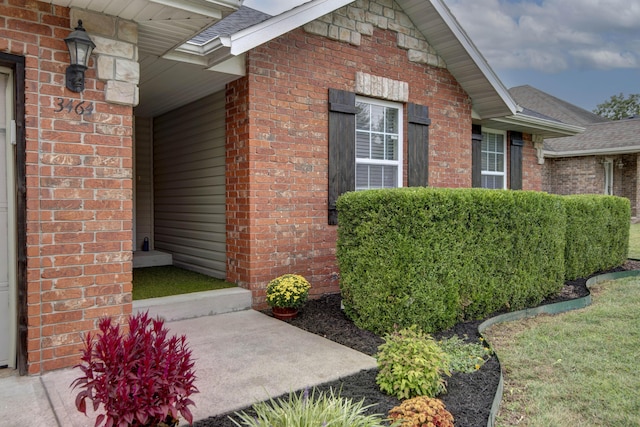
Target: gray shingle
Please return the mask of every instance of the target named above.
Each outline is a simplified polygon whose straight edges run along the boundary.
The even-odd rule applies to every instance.
[[[236,11],[227,16],[212,26],[202,32],[189,41],[192,43],[200,45],[221,36],[228,36],[264,21],[272,17],[272,16],[248,7],[242,6]]]
[[[640,150],[640,118],[628,119],[591,124],[586,126],[584,132],[571,137],[558,138],[545,140],[544,145],[545,150],[556,152],[577,152],[593,150],[605,150],[610,149],[613,151],[626,148]]]
[[[529,109],[546,116],[568,124],[583,126],[595,123],[600,123],[610,121],[605,118],[562,100],[528,85],[524,85],[509,89],[509,92],[519,106]]]

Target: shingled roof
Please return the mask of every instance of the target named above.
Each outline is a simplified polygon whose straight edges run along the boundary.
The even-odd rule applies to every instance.
[[[524,85],[511,88],[509,92],[518,105],[543,115],[560,121],[567,124],[571,124],[580,126],[584,126],[595,123],[609,122],[609,119],[602,117],[580,107],[576,106],[533,87],[528,85]]]
[[[566,157],[583,155],[606,154],[623,154],[627,153],[640,152],[640,118],[632,118],[593,124],[586,126],[584,132],[575,136],[545,140],[544,144],[545,156],[550,157]]]

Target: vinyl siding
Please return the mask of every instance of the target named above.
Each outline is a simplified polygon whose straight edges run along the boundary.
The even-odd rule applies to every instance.
[[[153,196],[152,145],[152,119],[136,117],[135,122],[135,218],[135,235],[134,250],[141,250],[144,238],[149,237],[152,249],[153,247],[153,238],[152,234],[153,228]]]
[[[220,278],[226,278],[225,171],[225,106],[224,92],[219,92],[154,119],[154,203],[155,209],[154,226],[155,248],[172,253],[175,265]]]

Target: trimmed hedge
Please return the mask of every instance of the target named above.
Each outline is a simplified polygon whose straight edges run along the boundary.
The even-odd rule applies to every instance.
[[[563,196],[563,201],[567,214],[565,261],[566,279],[571,280],[581,277],[586,277],[596,272],[613,268],[624,263],[628,256],[629,228],[631,211],[629,199],[620,197],[596,195],[577,195],[573,196]]]
[[[563,284],[566,217],[561,197],[538,192],[467,189],[403,188],[346,193],[340,197],[337,204],[339,215],[337,254],[341,275],[341,289],[346,313],[359,327],[379,333],[390,332],[395,326],[406,327],[416,324],[427,333],[445,329],[461,320],[476,319],[502,309],[515,310],[539,303],[547,296],[558,292]]]

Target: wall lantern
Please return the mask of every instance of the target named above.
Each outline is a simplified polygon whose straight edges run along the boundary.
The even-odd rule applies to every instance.
[[[96,46],[91,39],[82,26],[82,21],[78,19],[78,25],[72,33],[64,39],[70,54],[70,64],[66,70],[66,87],[73,92],[82,92],[84,89],[84,74],[88,66],[89,59],[92,51]]]

